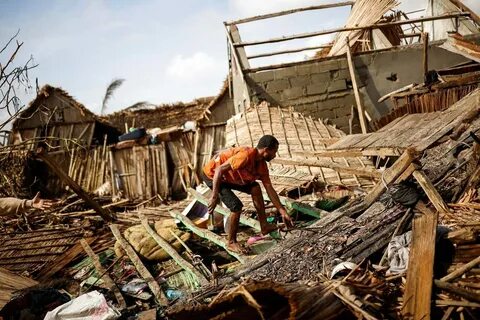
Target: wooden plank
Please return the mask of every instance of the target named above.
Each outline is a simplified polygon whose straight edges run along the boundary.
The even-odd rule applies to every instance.
[[[417,154],[416,150],[412,148],[408,148],[391,167],[385,170],[382,175],[382,181],[378,182],[375,186],[365,198],[364,201],[367,207],[374,203],[386,189],[385,184],[388,185],[394,182],[410,165],[415,159]]]
[[[40,271],[35,278],[40,282],[48,280],[56,273],[65,267],[81,253],[83,252],[83,247],[79,241],[69,249],[59,256],[52,261],[45,265]],[[92,242],[96,239],[92,237],[90,238],[85,238],[85,241],[89,244],[94,243]]]
[[[428,209],[424,203],[420,201],[416,207],[421,214],[415,216],[413,220],[412,235],[412,241],[410,247],[410,251],[406,281],[406,285],[403,300],[402,315],[406,318],[411,319],[426,320],[430,319],[431,309],[431,302],[433,279],[433,271],[438,213]]]
[[[162,306],[168,306],[168,300],[153,276],[143,264],[140,258],[137,254],[133,248],[123,237],[120,232],[116,224],[110,224],[109,226],[114,236],[124,250],[131,261],[134,265],[138,273],[147,283],[154,296],[156,301]]]
[[[48,156],[44,154],[39,154],[38,157],[43,160],[54,173],[64,182],[81,198],[99,214],[104,220],[112,222],[113,218],[110,212],[103,208],[86,193],[82,188],[63,171],[60,165],[59,165],[52,159]]]
[[[414,170],[413,175],[427,195],[429,199],[435,207],[439,212],[449,214],[450,212],[447,205],[445,203],[442,198],[429,179],[426,175],[422,170]]]
[[[258,231],[260,231],[261,230],[259,221],[256,220],[248,217],[244,215],[240,215],[240,223],[251,227]],[[210,201],[201,194],[195,190],[191,188],[188,188],[188,192],[201,203],[206,206],[208,206],[208,203]],[[227,217],[229,217],[231,213],[230,210],[227,209],[219,205],[217,205],[215,209],[215,212],[219,213]]]
[[[199,236],[212,242],[227,251],[227,252],[241,263],[245,263],[248,258],[242,254],[234,252],[228,249],[228,242],[222,237],[206,229],[200,228],[195,225],[189,218],[174,210],[171,210],[170,213],[172,216],[180,221],[191,231]]]
[[[138,216],[140,220],[142,225],[145,229],[155,241],[175,262],[182,268],[196,278],[199,284],[203,285],[207,285],[209,282],[204,275],[199,272],[192,264],[186,260],[165,240],[160,236],[159,236],[155,230],[153,230],[148,221],[148,220],[142,213],[138,212]]]
[[[110,277],[105,269],[102,265],[98,256],[94,252],[91,248],[89,244],[85,239],[80,239],[80,243],[84,250],[91,259],[94,266],[97,272],[101,277],[105,283],[108,288],[113,292],[117,301],[119,305],[120,309],[125,309],[127,305],[119,289],[115,283]]]
[[[360,96],[356,80],[355,69],[354,63],[352,59],[352,55],[348,37],[346,37],[347,59],[348,65],[354,93],[361,128],[363,134],[366,134],[368,130],[367,125],[365,118],[364,109]]]
[[[464,265],[463,265],[449,274],[441,278],[440,280],[444,282],[448,282],[459,277],[465,273],[466,272],[480,264],[480,256],[477,257]]]

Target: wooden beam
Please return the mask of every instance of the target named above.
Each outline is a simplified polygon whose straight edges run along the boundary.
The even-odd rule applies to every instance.
[[[276,163],[285,165],[306,166],[328,168],[334,170],[341,173],[345,173],[368,177],[379,178],[381,177],[381,173],[379,173],[376,169],[366,168],[354,168],[343,165],[338,164],[332,161],[324,160],[302,159],[278,158],[272,159],[272,163]]]
[[[410,165],[416,157],[417,151],[413,148],[408,148],[397,160],[392,166],[384,171],[382,175],[382,181],[378,182],[368,195],[365,197],[364,201],[367,207],[368,207],[376,201],[386,189],[385,185],[389,185],[393,183]]]
[[[420,201],[416,207],[420,213],[414,217],[412,231],[412,241],[410,247],[410,251],[406,281],[406,285],[403,300],[402,315],[406,318],[411,319],[426,320],[430,319],[431,309],[431,300],[433,280],[433,271],[438,213],[428,209],[424,203]]]
[[[300,212],[315,218],[319,219],[331,213],[308,205],[304,203],[293,200],[279,195],[279,199],[282,205],[286,206],[287,208],[296,210]],[[267,193],[264,192],[263,195],[266,200],[270,200]]]
[[[363,105],[360,96],[359,90],[357,85],[355,71],[355,67],[354,63],[352,59],[352,55],[350,46],[349,41],[349,37],[346,37],[347,59],[348,65],[354,93],[361,128],[363,134],[367,134],[367,125],[364,114],[365,114]]]
[[[427,195],[429,199],[435,207],[439,212],[449,214],[450,211],[440,195],[426,175],[422,170],[414,170],[413,175]]]
[[[97,213],[107,222],[113,221],[113,217],[109,211],[103,208],[84,191],[73,179],[68,176],[54,160],[47,155],[43,154],[38,154],[37,157],[44,161],[51,170],[65,183]]]
[[[439,280],[435,280],[434,282],[436,287],[466,299],[470,301],[472,301],[480,303],[480,294],[477,292],[465,289],[456,285],[451,284],[447,282],[444,282]]]
[[[228,249],[228,244],[226,240],[222,237],[206,229],[200,228],[195,225],[189,218],[174,210],[171,210],[170,213],[174,218],[182,222],[185,226],[187,228],[194,233],[200,237],[208,240],[212,242],[225,250],[242,264],[246,262],[248,258],[242,254],[234,252]]]
[[[344,2],[334,3],[299,8],[281,11],[267,14],[254,16],[252,17],[235,20],[227,22],[224,22],[225,25],[229,25],[240,24],[265,19],[282,16],[300,12],[325,9],[330,8],[346,6],[353,6],[355,2],[353,1],[348,1]]]
[[[478,257],[465,264],[459,268],[455,270],[449,274],[441,278],[440,280],[444,282],[448,282],[461,276],[466,272],[480,264],[480,256],[478,256]]]
[[[202,274],[189,262],[182,257],[167,241],[157,234],[157,233],[149,224],[148,220],[142,213],[138,212],[138,216],[142,225],[145,229],[160,247],[181,267],[195,278],[196,278],[199,284],[204,285],[210,284],[206,277]]]
[[[61,270],[78,256],[83,250],[81,243],[77,242],[76,244],[59,256],[52,261],[46,264],[40,271],[35,278],[40,282],[43,282],[50,279],[54,274]],[[94,242],[95,238],[91,237],[84,240],[88,245]]]
[[[423,71],[425,82],[427,78],[428,68],[428,54],[429,38],[429,34],[424,32],[422,33],[423,51]]]
[[[258,231],[260,231],[261,230],[259,221],[256,220],[248,217],[244,215],[240,215],[240,223],[251,227]],[[210,201],[201,194],[195,190],[191,188],[188,188],[188,192],[201,203],[206,206],[208,206],[208,203]],[[219,205],[217,205],[215,209],[215,213],[216,212],[223,215],[227,217],[229,217],[231,213],[230,210],[227,209]]]
[[[404,149],[400,148],[390,147],[384,147],[386,148],[356,149],[330,149],[314,151],[292,151],[293,155],[309,156],[324,157],[337,158],[341,158],[369,156],[378,156],[382,157],[391,156],[399,156],[403,154]]]
[[[378,29],[382,28],[422,22],[456,18],[470,16],[470,13],[456,13],[454,14],[446,14],[415,19],[406,20],[384,23],[373,24],[364,26],[348,27],[336,28],[320,31],[297,34],[268,39],[264,40],[245,42],[238,42],[233,44],[234,47],[241,47],[272,43],[312,37],[340,32],[359,30],[372,29]]]
[[[480,17],[472,10],[468,7],[460,0],[448,0],[455,5],[463,11],[470,13],[470,17],[476,24],[480,26]]]
[[[109,226],[114,236],[124,250],[131,261],[134,265],[138,273],[147,283],[157,302],[162,306],[168,306],[168,300],[158,284],[155,279],[141,261],[141,260],[133,248],[123,237],[120,232],[116,224],[110,224]]]
[[[255,55],[247,56],[247,59],[253,59],[278,55],[293,53],[311,50],[314,50],[327,48],[331,48],[333,46],[326,44],[328,45],[324,45],[305,47],[297,49],[286,50],[280,51],[276,51],[268,53],[257,54]]]
[[[101,277],[104,281],[107,287],[113,292],[118,303],[120,308],[124,310],[127,306],[125,300],[122,295],[119,289],[115,283],[110,277],[102,265],[98,256],[94,252],[91,248],[89,244],[85,239],[80,239],[80,243],[84,250],[91,259],[94,266],[99,275],[103,275]]]

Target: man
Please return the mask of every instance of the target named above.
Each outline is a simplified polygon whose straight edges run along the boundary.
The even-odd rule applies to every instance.
[[[31,208],[43,210],[50,208],[54,203],[50,200],[40,199],[40,193],[38,192],[32,200],[20,199],[11,197],[7,198],[0,198],[0,216],[6,216],[14,214],[22,213],[26,211]]]
[[[279,198],[270,181],[267,163],[275,158],[279,143],[277,139],[270,135],[264,135],[259,141],[256,148],[250,147],[237,147],[231,148],[220,153],[208,162],[203,169],[205,183],[212,189],[212,194],[208,206],[209,214],[213,214],[219,199],[230,209],[231,215],[229,219],[228,242],[228,246],[231,251],[242,252],[242,248],[237,242],[236,236],[243,204],[233,192],[232,189],[251,194],[257,213],[261,228],[261,232],[264,236],[278,228],[274,225],[270,225],[266,220],[265,208],[262,191],[256,180],[261,180],[265,188],[270,199],[282,217],[284,222],[288,227],[292,226],[292,222],[285,209],[281,204]]]

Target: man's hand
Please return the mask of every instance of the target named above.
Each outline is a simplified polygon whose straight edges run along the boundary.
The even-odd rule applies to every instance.
[[[218,199],[219,201],[218,195],[212,195],[209,201],[208,206],[208,214],[211,215],[213,214],[216,207],[218,203]]]
[[[285,208],[284,209],[283,207],[279,209],[279,212],[282,217],[282,219],[284,223],[287,228],[288,229],[293,227],[293,222],[289,215],[288,214]]]
[[[53,205],[53,201],[40,198],[40,192],[37,192],[37,193],[33,199],[32,200],[32,207],[37,209],[44,210],[49,208]]]

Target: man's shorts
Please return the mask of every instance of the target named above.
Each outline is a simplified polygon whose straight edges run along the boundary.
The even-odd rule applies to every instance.
[[[240,200],[234,193],[232,190],[235,190],[249,194],[250,194],[253,187],[259,186],[258,182],[254,182],[244,185],[239,185],[225,182],[221,182],[219,188],[219,195],[220,199],[231,212],[241,212],[244,204]],[[209,178],[202,172],[202,178],[209,188],[213,190],[213,181]]]

